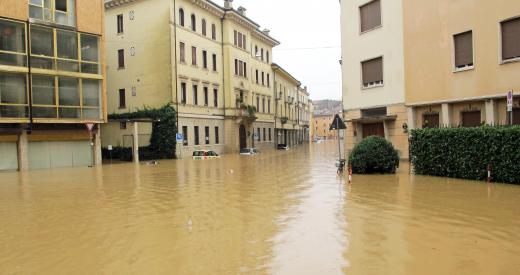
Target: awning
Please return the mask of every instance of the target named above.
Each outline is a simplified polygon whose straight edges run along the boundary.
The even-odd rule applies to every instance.
[[[365,123],[363,124],[372,123],[378,123],[388,121],[394,121],[397,119],[397,115],[392,115],[388,116],[385,116],[369,117],[353,119],[350,119],[346,120],[347,122],[358,123]]]

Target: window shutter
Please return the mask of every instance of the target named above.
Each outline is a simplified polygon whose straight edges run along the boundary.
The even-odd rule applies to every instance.
[[[372,82],[383,81],[383,68],[382,57],[381,57],[366,61],[362,63],[363,84],[367,84]]]
[[[464,33],[458,34],[454,36],[455,52],[455,65],[457,68],[466,66],[467,65],[473,65],[473,55],[472,34],[472,30]]]
[[[515,19],[509,20],[501,23],[502,31],[502,59],[507,60],[505,59],[510,59],[520,57],[520,17]]]
[[[381,25],[381,9],[380,0],[375,0],[365,5],[360,7],[361,32],[364,32],[372,29],[377,27]]]

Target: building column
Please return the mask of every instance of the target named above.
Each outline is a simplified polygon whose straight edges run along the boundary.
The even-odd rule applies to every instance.
[[[22,132],[18,140],[18,165],[19,171],[27,171],[29,170],[28,151],[28,136],[26,131],[22,129]]]
[[[449,104],[445,103],[443,104],[442,105],[442,121],[443,127],[451,127],[451,107]]]
[[[495,100],[491,99],[487,100],[486,100],[485,104],[486,118],[486,124],[490,125],[492,126],[496,124],[496,113],[495,115],[496,108],[496,104]]]
[[[139,163],[139,146],[138,127],[138,122],[134,122],[133,125],[133,162],[135,163]]]
[[[94,164],[97,166],[102,165],[102,158],[101,131],[100,125],[98,123],[97,132],[94,136]]]
[[[384,132],[384,136],[386,140],[390,141],[389,130],[388,126],[388,122],[385,120],[384,122],[383,120]]]
[[[407,110],[408,128],[410,130],[412,130],[416,128],[416,117],[415,108],[413,107],[408,107]]]

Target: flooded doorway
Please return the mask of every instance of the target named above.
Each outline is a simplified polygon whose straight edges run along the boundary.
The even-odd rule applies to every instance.
[[[239,134],[240,150],[246,148],[247,146],[247,135],[245,127],[243,124],[241,124],[239,130]]]
[[[384,128],[384,127],[383,123],[373,123],[369,124],[363,124],[363,138],[366,138],[370,136],[374,136],[385,137]]]

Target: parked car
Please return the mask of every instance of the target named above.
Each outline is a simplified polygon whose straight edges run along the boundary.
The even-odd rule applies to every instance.
[[[278,144],[277,147],[278,150],[289,150],[289,146],[286,144]]]
[[[220,158],[220,157],[217,153],[213,151],[203,150],[198,150],[193,152],[193,159],[196,160],[204,160],[211,159]]]
[[[240,150],[240,155],[255,155],[260,153],[260,151],[258,149],[254,148],[244,148]]]

